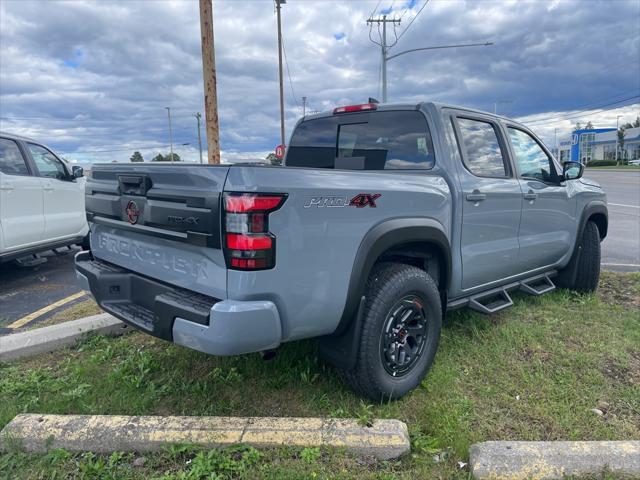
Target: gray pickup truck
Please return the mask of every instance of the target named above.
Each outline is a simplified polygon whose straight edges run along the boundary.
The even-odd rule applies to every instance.
[[[94,166],[86,185],[86,209],[91,228],[91,250],[76,255],[78,278],[103,309],[145,333],[216,356],[272,351],[284,342],[319,336],[319,355],[336,366],[343,379],[358,393],[376,401],[401,397],[421,383],[435,357],[444,311],[464,307],[491,314],[513,305],[508,292],[517,289],[536,296],[560,286],[583,292],[595,291],[599,279],[600,243],[607,233],[608,218],[605,194],[597,183],[582,178],[583,165],[570,162],[560,166],[540,140],[524,126],[512,120],[477,111],[435,103],[351,105],[301,119],[294,129],[283,167],[260,165],[108,164]]]

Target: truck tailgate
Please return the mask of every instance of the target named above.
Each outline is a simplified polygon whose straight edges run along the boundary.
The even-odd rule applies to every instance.
[[[86,185],[86,211],[91,227],[91,250],[95,257],[158,280],[220,299],[226,298],[226,266],[221,248],[220,217],[221,194],[229,168],[224,166],[212,166],[169,164],[129,164],[95,165]]]

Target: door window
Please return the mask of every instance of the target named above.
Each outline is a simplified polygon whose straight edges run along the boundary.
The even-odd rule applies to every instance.
[[[457,119],[462,138],[462,144],[466,152],[464,163],[468,170],[476,176],[487,177],[505,178],[509,174],[495,128],[491,123],[474,119],[462,118]]]
[[[0,172],[10,175],[30,175],[21,152],[16,142],[12,140],[4,138],[0,138]]]
[[[44,177],[64,180],[68,179],[68,174],[62,162],[51,152],[42,146],[29,143],[28,147],[36,165],[39,174]]]
[[[533,137],[527,133],[521,130],[512,127],[508,127],[509,136],[512,144],[515,155],[515,161],[519,175],[523,178],[532,179],[548,183],[555,183],[557,180],[557,175],[552,160]]]

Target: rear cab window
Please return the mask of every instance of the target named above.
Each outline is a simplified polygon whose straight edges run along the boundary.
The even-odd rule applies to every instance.
[[[431,135],[424,115],[417,111],[377,111],[371,112],[337,115],[304,121],[298,125],[292,136],[287,152],[286,165],[296,167],[327,168],[355,168],[367,170],[432,169],[435,162],[434,150]]]
[[[21,175],[25,176],[30,174],[24,158],[16,142],[7,138],[0,138],[0,172],[9,175]]]

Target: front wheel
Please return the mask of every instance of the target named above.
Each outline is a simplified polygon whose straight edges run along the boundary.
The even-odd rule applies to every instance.
[[[368,280],[362,330],[360,335],[359,350],[355,368],[341,371],[342,376],[348,385],[357,393],[374,401],[400,398],[418,386],[431,366],[438,346],[442,320],[442,311],[439,291],[434,281],[425,271],[409,265],[394,263],[382,263],[375,266]]]
[[[575,280],[572,282],[564,278],[563,272],[559,275],[558,286],[584,293],[594,292],[598,285],[600,272],[601,252],[600,237],[597,225],[593,221],[588,221],[585,226],[581,237],[577,241],[579,242],[576,247],[580,249],[579,254],[573,262],[577,262],[577,264],[570,264],[567,268],[568,271],[575,267]]]

